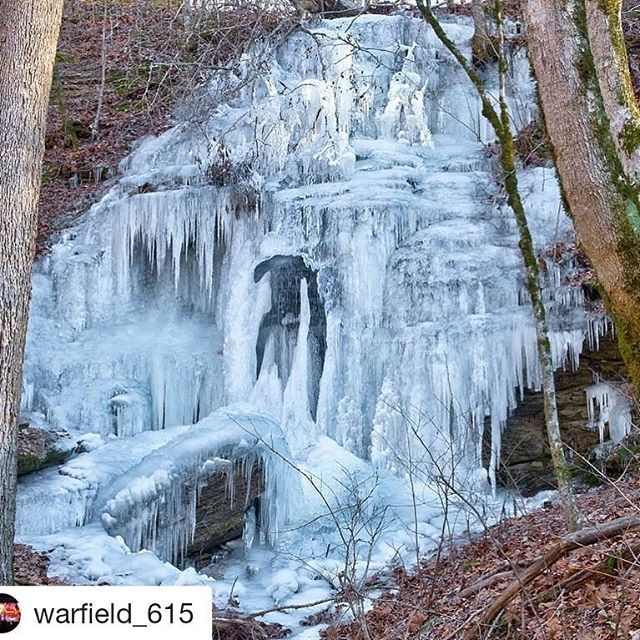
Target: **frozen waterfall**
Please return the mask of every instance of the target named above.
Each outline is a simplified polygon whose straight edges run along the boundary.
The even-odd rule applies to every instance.
[[[223,81],[238,86],[227,102],[210,107],[199,128],[183,122],[159,136],[145,139],[122,165],[122,178],[36,266],[24,377],[23,414],[42,413],[50,424],[77,434],[98,433],[104,445],[67,463],[60,474],[45,472],[32,476],[19,489],[20,534],[27,539],[100,523],[133,553],[149,548],[163,559],[177,561],[193,529],[193,500],[206,462],[236,448],[266,460],[267,511],[264,527],[276,533],[292,515],[307,517],[294,467],[329,468],[318,447],[323,446],[346,464],[403,476],[403,460],[418,460],[423,474],[453,472],[462,486],[487,482],[480,458],[485,419],[490,417],[493,479],[506,418],[527,389],[538,389],[541,381],[533,320],[525,291],[515,223],[493,179],[484,144],[493,140],[472,86],[424,22],[405,16],[364,15],[357,19],[321,21],[291,35],[258,71],[243,63]],[[607,323],[589,321],[580,289],[566,284],[573,265],[547,261],[545,293],[551,316],[553,354],[556,367],[574,366],[586,340],[597,342]],[[521,172],[523,193],[536,245],[541,250],[567,238],[572,226],[562,210],[553,170],[541,168]],[[524,56],[513,57],[511,99],[518,126],[528,123],[536,111]],[[468,53],[472,28],[463,21],[445,23],[448,34]],[[252,439],[236,425],[252,421],[253,412],[260,412],[261,437]],[[220,162],[230,162],[234,180],[220,179]],[[233,421],[221,409],[244,402]]]

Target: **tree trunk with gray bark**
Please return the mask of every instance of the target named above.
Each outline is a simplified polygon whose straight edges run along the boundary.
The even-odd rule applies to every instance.
[[[15,511],[17,422],[20,395],[22,364],[31,288],[31,271],[35,248],[37,213],[47,107],[62,10],[63,0],[0,0],[0,584],[11,584]]]

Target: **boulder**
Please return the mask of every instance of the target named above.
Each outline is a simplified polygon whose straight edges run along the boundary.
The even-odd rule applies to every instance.
[[[196,508],[196,522],[193,540],[187,550],[188,561],[192,563],[199,569],[210,564],[212,557],[223,543],[242,537],[246,512],[258,505],[260,496],[264,489],[264,478],[262,466],[256,461],[247,475],[240,461],[234,461],[233,466],[233,500],[226,470],[210,474],[200,490]]]
[[[48,467],[64,463],[74,452],[76,448],[76,443],[65,430],[39,427],[36,423],[21,423],[18,429],[18,476],[24,475]]]

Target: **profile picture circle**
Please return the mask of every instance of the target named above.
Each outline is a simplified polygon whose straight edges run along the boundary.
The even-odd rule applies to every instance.
[[[21,614],[18,602],[13,596],[5,593],[0,593],[0,633],[7,633],[13,630],[19,625],[21,618]]]

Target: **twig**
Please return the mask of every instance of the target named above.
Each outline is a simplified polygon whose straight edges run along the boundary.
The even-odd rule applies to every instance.
[[[101,49],[101,75],[96,112],[93,124],[91,128],[91,133],[92,139],[96,139],[99,134],[100,121],[104,98],[106,81],[106,68],[107,64],[106,57],[106,36],[107,14],[107,4],[105,0],[104,4],[102,32]]]
[[[566,536],[556,545],[522,572],[516,575],[516,577],[482,614],[478,623],[478,628],[469,629],[462,640],[472,640],[477,637],[478,629],[490,627],[494,621],[511,600],[515,597],[542,572],[550,567],[558,560],[571,551],[577,548],[594,544],[601,541],[621,534],[632,529],[640,527],[640,516],[625,516],[606,523],[600,526],[583,529]]]
[[[290,610],[295,610],[313,607],[318,605],[336,601],[336,597],[329,597],[309,603],[290,605],[285,605],[261,610],[251,614],[244,619],[251,620],[275,612],[280,612]]]
[[[467,598],[476,594],[483,589],[488,588],[505,579],[514,575],[514,571],[512,569],[496,573],[478,581],[458,593],[461,598]]]

